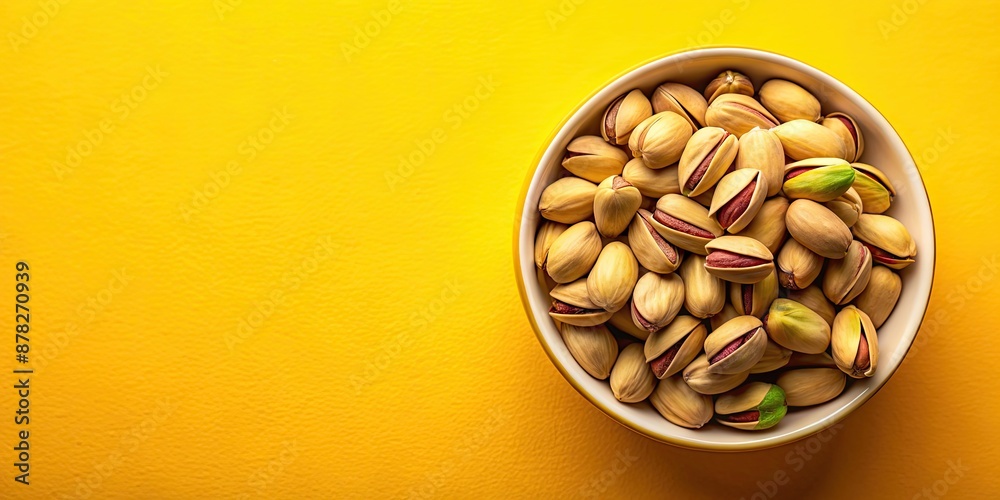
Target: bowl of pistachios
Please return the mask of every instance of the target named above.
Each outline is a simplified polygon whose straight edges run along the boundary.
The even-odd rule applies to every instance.
[[[935,264],[934,226],[929,199],[913,158],[890,123],[865,99],[832,76],[795,59],[760,50],[721,47],[680,52],[641,65],[621,75],[584,100],[558,127],[531,166],[515,218],[515,273],[525,310],[542,348],[565,379],[611,419],[654,440],[694,449],[732,451],[763,449],[789,443],[831,427],[867,401],[890,379],[909,351],[928,306]]]

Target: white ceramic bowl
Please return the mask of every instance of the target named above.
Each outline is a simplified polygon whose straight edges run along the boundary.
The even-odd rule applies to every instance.
[[[566,118],[542,151],[525,185],[515,221],[515,271],[524,306],[539,340],[555,366],[580,393],[616,421],[650,438],[688,448],[727,451],[762,449],[792,442],[831,426],[862,405],[884,385],[902,362],[920,326],[930,297],[935,261],[935,241],[932,213],[923,182],[911,156],[895,130],[869,102],[835,78],[801,62],[777,54],[744,48],[706,48],[674,54],[642,65],[622,75],[585,100]],[[875,377],[853,382],[838,398],[818,406],[794,409],[776,426],[764,431],[741,431],[712,423],[697,431],[679,427],[662,418],[649,403],[627,404],[615,400],[607,381],[594,379],[575,362],[547,313],[551,301],[538,282],[533,257],[535,232],[540,221],[537,206],[541,191],[559,176],[566,145],[576,136],[588,134],[600,135],[598,126],[604,110],[615,97],[636,87],[648,94],[663,81],[676,81],[702,90],[712,78],[725,69],[735,69],[749,76],[757,88],[771,77],[792,80],[810,90],[822,103],[824,113],[843,111],[855,118],[864,134],[865,148],[861,161],[877,166],[888,176],[898,193],[888,213],[906,225],[918,245],[917,261],[900,272],[904,286],[895,311],[878,331],[880,358]]]

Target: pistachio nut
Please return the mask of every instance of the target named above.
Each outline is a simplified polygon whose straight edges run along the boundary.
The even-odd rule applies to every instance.
[[[896,193],[891,183],[886,175],[875,167],[867,164],[855,162],[851,164],[857,173],[853,186],[862,200],[864,213],[874,213],[879,214],[884,212],[889,208]]]
[[[548,314],[557,321],[568,324],[579,326],[595,326],[603,323],[611,318],[612,313],[603,309],[592,302],[587,289],[587,281],[584,277],[571,283],[556,285],[551,291],[552,305]]]
[[[649,366],[645,361],[642,344],[632,343],[624,348],[619,355],[610,373],[610,385],[615,398],[624,403],[636,403],[645,400],[653,391],[656,385],[656,380]]]
[[[667,111],[655,114],[641,122],[634,130],[628,142],[633,157],[641,159],[650,169],[659,169],[678,162],[687,143],[693,132],[690,126],[685,118],[675,113]]]
[[[604,139],[610,143],[620,145],[627,144],[631,133],[639,123],[652,115],[652,108],[649,101],[640,89],[635,89],[618,97],[610,104],[603,115],[601,132]]]
[[[837,369],[837,365],[832,356],[826,352],[813,354],[809,354],[798,352],[793,352],[791,357],[785,368],[790,370],[801,368],[830,368]]]
[[[882,266],[876,266],[871,270],[870,280],[867,286],[854,300],[853,304],[868,315],[875,328],[880,328],[894,308],[901,293],[902,284],[899,276],[889,268]]]
[[[619,310],[628,302],[638,278],[638,265],[634,255],[628,245],[614,240],[602,249],[587,279],[587,286],[589,295],[593,303],[606,310],[613,312]]]
[[[539,213],[546,219],[567,224],[573,224],[590,218],[594,213],[594,203],[597,186],[589,181],[576,177],[568,176],[557,180],[544,189],[539,200]]]
[[[572,225],[556,238],[550,245],[545,263],[545,269],[556,283],[568,283],[586,275],[590,271],[601,252],[602,246],[601,238],[594,224],[588,220]]]
[[[796,241],[815,253],[830,259],[840,259],[845,256],[852,240],[851,231],[837,215],[822,205],[813,201],[804,199],[797,199],[790,204],[785,217],[786,226],[789,233]]]
[[[786,225],[785,220],[789,202],[785,197],[776,197],[765,200],[755,218],[741,231],[739,235],[753,238],[764,244],[772,254],[776,254],[785,240],[786,234]]]
[[[650,272],[643,275],[636,284],[633,292],[631,313],[635,325],[653,333],[672,322],[677,315],[684,301],[684,285],[682,279],[675,274],[660,275],[654,272]]]
[[[705,125],[705,113],[708,105],[706,99],[696,90],[686,85],[670,82],[665,82],[655,89],[652,94],[652,108],[654,113],[669,111],[676,113],[688,120],[694,132]]]
[[[760,282],[753,284],[745,284],[733,283],[729,284],[730,300],[736,312],[740,315],[748,315],[760,318],[768,312],[770,305],[778,296],[778,281],[777,274],[773,272]]]
[[[646,210],[640,208],[633,218],[628,233],[628,242],[639,264],[651,271],[663,274],[675,272],[683,257],[683,252],[672,245],[659,234],[653,227],[653,214]]]
[[[707,355],[701,354],[690,363],[683,371],[683,379],[691,389],[699,393],[709,395],[720,394],[735,388],[744,382],[749,375],[749,370],[736,374],[723,374],[710,371],[710,367]]]
[[[826,202],[825,206],[832,211],[849,227],[853,226],[857,221],[858,217],[863,213],[863,204],[861,199],[856,190],[852,187],[839,197],[831,201]]]
[[[776,261],[781,286],[793,290],[798,290],[808,287],[819,275],[823,268],[824,258],[805,247],[795,239],[791,239],[784,244],[778,254]]]
[[[636,326],[632,318],[631,312],[632,304],[628,304],[613,314],[605,324],[611,328],[621,333],[635,338],[644,341],[649,337],[650,332]]]
[[[730,167],[738,152],[738,138],[726,131],[717,127],[705,127],[694,133],[688,141],[680,158],[678,173],[682,193],[690,197],[695,197],[705,192],[717,183]]]
[[[863,243],[871,252],[873,260],[878,263],[894,269],[902,269],[914,262],[917,250],[915,243],[905,226],[894,218],[883,215],[866,213],[861,215],[852,229],[855,237]]]
[[[843,259],[830,261],[827,267],[822,284],[823,292],[830,301],[837,305],[844,305],[851,301],[861,293],[868,285],[872,269],[872,255],[864,245],[857,241],[852,241],[847,254]]]
[[[699,318],[709,318],[723,310],[726,302],[726,286],[723,280],[714,276],[707,271],[705,264],[706,258],[700,255],[687,255],[678,271],[684,283],[685,289],[685,300],[684,307],[691,314]]]
[[[721,236],[704,245],[709,252],[706,261],[706,268],[708,272],[719,278],[736,283],[751,284],[759,282],[768,277],[774,270],[773,256],[764,244],[752,238],[741,236]]]
[[[772,303],[769,311],[763,321],[768,337],[784,347],[795,351],[810,354],[822,353],[830,345],[831,333],[830,325],[817,313],[802,304],[789,299],[778,298]]]
[[[593,209],[596,227],[601,234],[608,238],[614,238],[620,234],[626,229],[642,203],[642,196],[639,190],[626,181],[622,176],[610,176],[598,185],[593,202]]]
[[[767,196],[767,181],[759,170],[747,168],[733,171],[722,178],[716,187],[709,211],[709,215],[714,215],[719,224],[730,233],[739,233],[756,217]]]
[[[721,73],[707,85],[704,95],[710,105],[715,99],[724,94],[731,93],[753,96],[755,91],[751,80],[743,74],[732,70],[728,70]]]
[[[618,356],[618,343],[608,328],[602,325],[584,327],[567,324],[561,324],[560,331],[564,342],[569,352],[582,368],[593,377],[602,380],[607,379]]]
[[[625,164],[622,176],[627,181],[638,189],[643,196],[654,198],[658,198],[671,193],[681,193],[678,181],[678,166],[670,166],[659,169],[649,169],[641,159],[635,158]]]
[[[783,367],[788,363],[792,355],[792,351],[781,346],[775,342],[769,339],[765,348],[763,356],[750,370],[751,374],[765,373],[773,371]]]
[[[785,391],[786,401],[789,406],[808,406],[817,405],[831,400],[842,393],[846,385],[847,376],[838,369],[818,367],[820,368],[804,368],[788,370],[777,377],[776,384]]]
[[[768,340],[760,320],[752,316],[738,316],[720,326],[708,335],[705,341],[704,348],[709,361],[709,371],[713,373],[732,374],[742,373],[751,369],[762,358]]]
[[[595,183],[599,183],[609,176],[621,174],[625,164],[629,160],[626,152],[604,141],[601,137],[588,135],[578,137],[572,140],[567,147],[567,152],[563,158],[562,165],[565,169],[577,176]]]
[[[677,194],[667,194],[657,202],[656,209],[650,222],[655,230],[669,242],[685,250],[702,255],[707,255],[705,244],[722,235],[723,230],[716,221],[708,215],[708,209],[691,199]]]
[[[735,160],[735,165],[737,170],[741,169],[752,168],[760,170],[767,181],[767,196],[776,196],[781,189],[783,181],[785,158],[781,142],[772,130],[755,127],[743,135],[739,140],[739,150]]]
[[[721,325],[738,316],[744,315],[736,311],[732,304],[726,303],[722,310],[708,319],[712,330],[717,330]]]
[[[844,113],[838,112],[828,114],[822,121],[821,125],[831,130],[840,136],[845,145],[846,149],[845,159],[850,162],[856,162],[861,156],[864,149],[864,142],[862,133],[855,120],[850,116]]]
[[[715,403],[716,421],[727,426],[743,430],[761,430],[770,428],[780,422],[787,412],[787,405],[784,391],[778,385],[761,382],[752,382],[720,396]]]
[[[809,91],[790,81],[779,79],[773,79],[763,83],[758,92],[758,96],[762,105],[782,122],[786,122],[797,119],[802,119],[814,122],[819,121],[821,114],[821,104]]]
[[[536,236],[534,250],[535,263],[537,267],[542,268],[545,264],[549,249],[556,238],[564,232],[569,226],[561,223],[550,221],[542,221],[539,225]]]
[[[741,94],[729,93],[717,97],[709,106],[706,112],[706,125],[722,128],[739,137],[756,127],[764,129],[770,129],[778,125],[779,121],[757,101],[751,97]]]
[[[645,360],[650,366],[653,373],[657,378],[662,379],[678,373],[683,369],[700,353],[707,335],[707,330],[704,324],[696,318],[690,316],[682,315],[675,318],[671,323],[661,330],[651,333],[645,344],[644,350]]]
[[[796,161],[812,158],[838,158],[842,159],[846,157],[846,148],[841,138],[833,131],[817,123],[808,120],[796,119],[781,124],[773,128],[773,132],[778,136],[782,144],[785,155]]]
[[[783,192],[789,199],[807,199],[819,202],[827,202],[838,198],[851,188],[855,177],[855,170],[845,161],[838,158],[812,158],[785,165],[784,175]]]
[[[700,428],[710,421],[713,415],[713,402],[711,396],[700,394],[691,389],[684,381],[681,376],[677,376],[661,379],[649,399],[653,407],[667,420],[677,425],[688,428],[696,429]]]
[[[833,324],[832,347],[833,358],[841,371],[854,378],[861,378],[870,377],[876,372],[878,357],[878,342],[876,329],[867,314],[852,305],[848,305],[837,314]]]
[[[818,314],[832,327],[833,321],[836,314],[836,310],[833,304],[827,299],[819,286],[814,284],[800,290],[789,290],[787,294],[787,298],[803,305]]]

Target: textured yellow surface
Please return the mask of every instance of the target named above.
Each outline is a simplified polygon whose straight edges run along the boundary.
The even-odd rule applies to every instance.
[[[0,299],[14,309],[14,262],[31,264],[31,486],[15,484],[14,310],[0,318],[0,397],[0,498],[640,497],[986,498],[1000,487],[997,374],[1000,267],[996,233],[998,172],[995,142],[1000,54],[996,2],[858,1],[809,5],[762,0],[675,3],[563,0],[466,4],[393,2],[264,2],[233,0],[126,2],[31,0],[0,4],[0,161]],[[645,439],[611,421],[570,387],[548,361],[526,322],[515,287],[510,252],[514,208],[527,169],[550,132],[577,103],[621,71],[670,51],[706,44],[735,44],[782,52],[833,74],[865,96],[894,124],[922,168],[937,220],[939,259],[929,318],[899,372],[875,398],[824,438],[757,453],[720,455],[682,450]]]

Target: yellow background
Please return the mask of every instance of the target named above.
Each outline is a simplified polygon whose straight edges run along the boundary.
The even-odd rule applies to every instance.
[[[491,497],[752,497],[912,497],[945,485],[949,498],[984,498],[1000,488],[997,371],[998,338],[997,135],[1000,6],[994,2],[856,1],[809,5],[762,0],[623,3],[593,0],[453,4],[388,2],[268,2],[249,0],[130,2],[29,0],[0,3],[0,282],[11,287],[0,299],[13,304],[14,262],[27,259],[32,271],[31,486],[13,484],[14,338],[0,338],[0,435],[0,497],[11,498]],[[514,208],[528,167],[552,130],[578,102],[623,70],[666,53],[703,44],[741,45],[781,52],[835,75],[870,100],[894,124],[921,166],[936,216],[939,258],[929,317],[910,356],[880,394],[844,422],[833,438],[796,456],[796,445],[755,453],[719,455],[660,445],[619,426],[579,396],[549,363],[528,325],[513,281],[511,243]],[[88,154],[66,166],[71,147]],[[0,327],[11,332],[14,314],[5,314]],[[768,484],[780,472],[788,476],[781,487]]]

